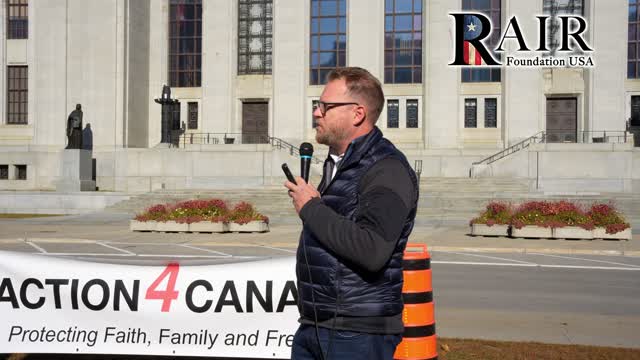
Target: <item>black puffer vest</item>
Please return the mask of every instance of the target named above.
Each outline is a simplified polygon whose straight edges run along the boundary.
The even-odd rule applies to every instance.
[[[403,310],[403,304],[401,292],[403,283],[402,268],[403,252],[414,224],[417,205],[417,195],[416,200],[405,223],[400,237],[389,262],[382,270],[376,273],[368,273],[344,262],[320,244],[308,228],[304,227],[301,235],[297,253],[297,262],[296,271],[298,280],[299,302],[301,316],[314,321],[313,303],[315,302],[318,321],[327,320],[335,316],[352,317],[376,317],[397,315]],[[404,155],[384,137],[382,133],[377,127],[368,134],[355,140],[349,146],[338,168],[335,176],[322,193],[322,202],[347,219],[355,220],[360,196],[359,189],[362,178],[375,163],[385,158],[393,157],[401,160],[410,173],[417,193],[417,179]]]

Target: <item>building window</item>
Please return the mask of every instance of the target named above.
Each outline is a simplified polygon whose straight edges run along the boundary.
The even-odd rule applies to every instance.
[[[639,67],[640,63],[640,58],[637,54],[640,53],[640,36],[637,34],[640,26],[640,19],[639,14],[640,0],[629,0],[628,32],[628,78],[633,79],[640,78],[640,71]]]
[[[312,127],[315,128],[317,127],[317,124],[315,116],[313,116],[313,114],[319,105],[319,100],[312,100]]]
[[[198,103],[196,102],[189,102],[188,105],[188,112],[189,116],[188,121],[188,129],[198,129]]]
[[[490,18],[492,23],[492,32],[486,45],[490,49],[496,48],[500,40],[501,26],[501,0],[462,0],[462,11],[474,11],[484,14]],[[462,82],[501,82],[501,70],[497,68],[481,69],[463,68],[461,72],[462,74]],[[492,52],[492,56],[500,59],[500,55]]]
[[[418,128],[418,99],[408,99],[406,102],[406,128]]]
[[[385,0],[385,64],[384,83],[422,83],[422,0]]]
[[[497,128],[497,98],[484,98],[484,107],[485,111],[484,116],[484,128]]]
[[[631,96],[631,113],[630,126],[639,127],[640,127],[640,96]]]
[[[202,9],[201,0],[170,0],[169,19],[169,85],[173,87],[201,87],[202,22]]]
[[[28,112],[27,108],[28,94],[28,70],[27,66],[7,66],[7,124],[27,124],[27,116]]]
[[[15,165],[15,174],[16,180],[27,180],[27,165]]]
[[[465,119],[464,117],[465,128],[477,128],[477,99],[473,98],[466,98],[465,101],[465,108],[464,113]]]
[[[387,128],[399,128],[399,100],[387,100]]]
[[[28,39],[28,0],[7,0],[7,39]]]
[[[272,74],[272,31],[273,9],[272,0],[239,0],[238,41],[238,75],[255,74]]]
[[[9,171],[8,165],[0,165],[0,180],[8,180],[9,178],[8,169]]]
[[[320,85],[326,83],[326,78],[329,72],[337,67],[343,67],[346,63],[346,0],[311,0],[310,63],[310,85]]]
[[[549,54],[554,56],[561,45],[561,21],[557,16],[564,15],[576,15],[583,16],[583,0],[544,0],[543,7],[543,11],[545,15],[549,15],[552,17],[547,22],[547,31]],[[571,25],[571,30],[575,30]]]

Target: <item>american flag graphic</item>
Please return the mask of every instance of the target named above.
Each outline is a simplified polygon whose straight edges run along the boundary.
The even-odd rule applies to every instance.
[[[464,60],[467,65],[486,65],[480,54],[476,49],[470,42],[466,41],[464,41]]]
[[[482,24],[479,18],[475,16],[469,15],[465,15],[464,20],[465,27],[464,38],[464,60],[467,65],[486,65],[480,54],[474,46],[469,41],[479,37],[482,31]]]

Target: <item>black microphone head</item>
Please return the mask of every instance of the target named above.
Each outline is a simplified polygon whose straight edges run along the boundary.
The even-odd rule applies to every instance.
[[[307,156],[311,157],[313,154],[314,149],[313,148],[312,144],[311,144],[307,142],[302,142],[304,143],[301,143],[299,151],[301,156]]]

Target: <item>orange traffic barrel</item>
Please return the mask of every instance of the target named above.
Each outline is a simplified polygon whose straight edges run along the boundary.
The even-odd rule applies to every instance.
[[[402,342],[397,347],[393,359],[402,360],[432,360],[437,359],[437,352],[431,268],[430,263],[430,255],[425,244],[408,244],[404,253],[403,264],[403,273],[404,281],[402,290],[404,305],[403,313],[404,331]]]

